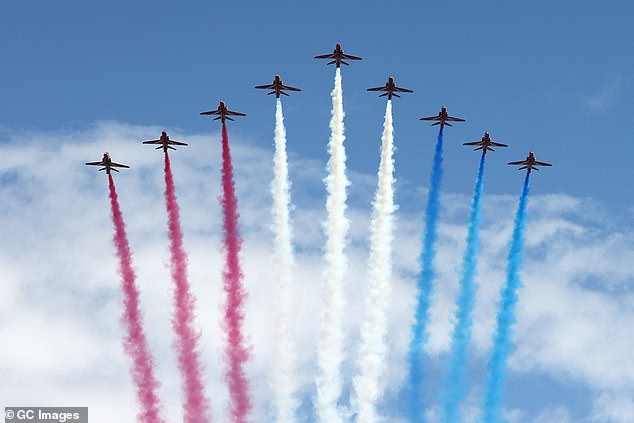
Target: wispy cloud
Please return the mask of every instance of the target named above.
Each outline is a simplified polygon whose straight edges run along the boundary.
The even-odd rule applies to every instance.
[[[582,99],[582,103],[588,108],[597,111],[603,111],[610,107],[622,87],[622,77],[615,77],[606,83],[596,92],[592,94],[583,96]]]
[[[631,423],[634,419],[634,389],[627,392],[605,392],[595,398],[593,402],[594,409],[591,421],[606,423]]]

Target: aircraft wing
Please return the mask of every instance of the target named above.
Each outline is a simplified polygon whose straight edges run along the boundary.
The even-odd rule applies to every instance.
[[[281,88],[283,90],[297,91],[301,91],[301,89],[285,85],[282,85]]]
[[[173,140],[169,140],[169,142],[167,143],[174,145],[187,146],[188,144],[186,143]]]
[[[535,164],[535,165],[544,166],[551,166],[553,165],[548,163],[536,161]]]
[[[334,53],[332,54],[327,54],[315,56],[314,58],[319,59],[335,58],[336,57]]]
[[[160,144],[163,142],[160,140],[153,140],[149,141],[144,141],[143,144]]]
[[[98,161],[100,162],[87,162],[86,165],[93,165],[98,166],[103,165],[103,161]]]
[[[367,91],[386,91],[387,89],[387,87],[385,86],[380,86],[382,87],[368,88]]]
[[[502,143],[498,143],[496,142],[490,141],[490,145],[500,147],[508,147],[508,145]]]
[[[510,162],[507,164],[512,165],[526,165],[528,164],[528,160],[525,160],[523,161]]]
[[[113,162],[111,162],[110,165],[112,167],[117,167],[128,168],[131,166],[126,165]]]
[[[263,85],[255,86],[256,89],[276,89],[275,84],[272,84],[268,85]]]
[[[472,142],[467,142],[463,143],[463,145],[470,146],[483,145],[483,142],[481,141],[476,141]]]
[[[454,117],[448,116],[446,119],[446,120],[460,122],[464,122],[465,120],[461,118]]]
[[[342,53],[342,55],[341,55],[343,59],[354,60],[362,60],[362,58],[360,57],[355,56]]]
[[[412,90],[404,88],[397,87],[395,86],[393,90],[399,92],[409,92],[409,93],[413,92]]]
[[[200,115],[216,115],[220,113],[219,110],[214,110],[212,111],[200,112]]]
[[[442,117],[436,115],[436,116],[425,117],[418,119],[421,120],[438,120]]]
[[[246,114],[238,112],[231,111],[227,110],[226,113],[226,115],[241,116],[246,116]]]

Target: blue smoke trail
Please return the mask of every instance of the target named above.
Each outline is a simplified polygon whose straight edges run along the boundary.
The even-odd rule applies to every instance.
[[[452,336],[448,373],[446,379],[447,391],[445,395],[443,407],[443,423],[456,423],[460,420],[458,407],[464,398],[466,390],[464,380],[464,376],[472,330],[472,313],[477,287],[475,281],[477,266],[477,257],[482,196],[484,184],[484,169],[486,153],[482,153],[471,203],[470,218],[466,243],[466,248],[463,258],[463,273],[460,283],[459,293],[456,302],[457,307],[456,320]]]
[[[527,172],[518,206],[508,259],[506,284],[501,288],[501,299],[497,319],[497,329],[493,337],[493,349],[488,365],[489,369],[484,406],[484,423],[496,423],[500,422],[502,391],[505,377],[506,363],[510,350],[511,332],[512,326],[515,321],[515,308],[518,298],[516,290],[522,285],[519,276],[522,255],[522,251],[527,213],[527,206],[529,191],[529,173]]]
[[[424,422],[424,410],[422,406],[422,361],[424,357],[423,348],[428,336],[427,327],[429,316],[429,308],[435,274],[434,259],[436,254],[435,245],[437,234],[437,224],[440,206],[440,189],[443,173],[442,164],[443,128],[439,132],[435,149],[425,220],[425,233],[422,252],[420,259],[422,268],[417,282],[418,294],[412,338],[410,342],[408,356],[408,385],[405,390],[410,422]]]

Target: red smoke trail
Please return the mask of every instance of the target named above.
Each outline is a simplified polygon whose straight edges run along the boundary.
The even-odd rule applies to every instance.
[[[180,224],[179,211],[169,157],[166,150],[165,155],[165,181],[166,185],[165,196],[168,215],[168,229],[170,242],[171,264],[171,274],[175,285],[174,298],[174,314],[172,318],[172,324],[176,337],[174,345],[177,351],[180,371],[182,378],[182,386],[185,398],[183,402],[184,418],[184,423],[202,423],[210,421],[209,412],[210,407],[208,398],[205,397],[202,381],[202,372],[197,344],[199,335],[194,328],[194,312],[195,300],[191,293],[187,277],[187,257],[183,245],[183,237]]]
[[[136,277],[132,265],[132,256],[125,230],[125,226],[119,204],[112,176],[108,174],[113,223],[115,227],[115,233],[113,241],[117,249],[117,255],[119,259],[119,271],[122,277],[122,288],[124,296],[124,310],[121,321],[127,331],[124,341],[124,350],[132,360],[132,377],[135,384],[138,398],[141,408],[137,416],[138,423],[163,423],[164,419],[160,415],[161,406],[155,391],[159,388],[159,383],[154,376],[154,366],[153,359],[150,353],[143,329],[141,312],[139,306],[139,292],[135,284]]]
[[[231,399],[231,414],[235,423],[245,423],[251,408],[251,402],[248,391],[248,383],[245,376],[243,367],[249,356],[249,352],[244,343],[244,337],[242,331],[242,323],[244,318],[243,305],[246,295],[241,282],[243,276],[240,265],[239,256],[242,241],[239,235],[238,224],[237,199],[235,193],[235,187],[226,124],[222,124],[222,176],[223,196],[221,200],[223,211],[224,247],[226,254],[226,263],[223,272],[223,282],[227,300],[224,321],[225,328],[228,338],[228,342],[225,353],[229,362],[229,367],[226,376],[228,382]]]

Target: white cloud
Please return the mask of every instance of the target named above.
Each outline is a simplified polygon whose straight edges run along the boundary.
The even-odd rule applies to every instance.
[[[604,423],[629,423],[634,421],[634,389],[627,392],[618,393],[612,392],[604,392],[596,397],[593,403],[593,414],[591,420]]]
[[[63,133],[20,133],[0,146],[0,340],[0,400],[5,404],[88,405],[92,422],[133,421],[137,409],[128,371],[129,361],[120,348],[120,297],[105,176],[82,164],[110,151],[114,160],[132,164],[133,168],[114,175],[133,250],[149,342],[157,359],[162,398],[170,421],[180,421],[180,383],[171,342],[171,294],[163,196],[162,155],[139,142],[156,136],[162,128],[102,123],[89,130]],[[588,213],[588,200],[559,195],[531,198],[522,287],[510,369],[519,376],[540,371],[565,383],[581,384],[601,394],[595,402],[594,417],[598,421],[615,421],[631,412],[625,399],[634,389],[634,368],[628,364],[634,350],[634,341],[629,335],[634,319],[631,284],[634,279],[634,239],[631,228],[613,230],[603,213]],[[217,134],[192,135],[170,134],[191,144],[171,155],[189,259],[190,282],[197,297],[197,324],[202,329],[201,348],[206,365],[205,379],[216,422],[224,419],[228,395],[223,383],[220,270],[224,259],[220,250],[219,145]],[[272,322],[270,204],[268,187],[271,179],[272,152],[232,140],[244,243],[242,255],[248,297],[246,327],[254,355],[248,367],[255,399],[257,421],[269,418]],[[325,164],[291,155],[292,193],[296,206],[292,216],[298,251],[293,330],[300,356],[298,379],[308,396],[314,392],[315,352],[321,296],[321,255]],[[487,359],[500,284],[504,281],[507,252],[517,197],[485,195],[473,344],[476,360]],[[404,360],[412,317],[424,202],[416,214],[397,210],[392,304],[390,308],[390,354],[388,388],[393,393],[404,379]],[[466,230],[464,214],[469,197],[447,193],[444,197],[438,257],[438,286],[432,307],[430,355],[437,360],[447,351]],[[350,242],[350,267],[346,281],[348,353],[345,374],[353,374],[366,285],[367,226],[374,176],[351,173]],[[550,411],[514,408],[508,418],[518,422],[537,414],[546,423],[551,416],[568,416],[557,405]],[[480,399],[471,397],[465,414],[474,421]],[[410,185],[402,180],[396,189]],[[429,416],[438,414],[433,406]]]
[[[542,410],[536,418],[535,417],[534,423],[569,423],[573,421],[568,410],[562,407],[557,407],[553,408],[549,408]]]

